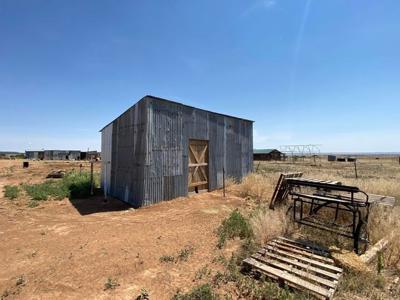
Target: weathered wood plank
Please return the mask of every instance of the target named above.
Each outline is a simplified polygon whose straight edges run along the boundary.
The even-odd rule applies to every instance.
[[[201,167],[208,166],[208,163],[190,163],[189,166],[190,168],[195,167]]]
[[[289,251],[306,256],[306,257],[322,261],[330,264],[334,264],[334,260],[333,259],[311,253],[308,251],[295,246],[289,245],[285,243],[278,240],[275,240],[271,242],[270,241],[269,245],[278,247],[278,248]]]
[[[320,286],[313,284],[305,280],[300,277],[296,276],[275,268],[266,265],[261,263],[253,258],[249,258],[244,261],[245,263],[258,269],[264,272],[285,280],[286,284],[293,287],[301,289],[305,288],[306,289],[311,292],[316,296],[324,298],[331,299],[333,295],[333,290],[320,287]]]
[[[320,252],[323,253],[325,253],[325,255],[329,255],[329,250],[321,247],[317,245],[310,242],[308,242],[296,240],[289,239],[281,236],[279,236],[278,239],[286,242],[291,244],[295,244],[300,246],[301,247],[309,248]]]
[[[304,278],[326,286],[330,288],[334,288],[335,289],[337,285],[337,281],[335,280],[330,280],[311,274],[313,273],[308,272],[298,269],[291,265],[281,263],[273,259],[266,258],[259,254],[256,254],[251,257],[262,262],[270,265],[277,268],[287,271]]]
[[[388,206],[393,207],[395,204],[395,197],[387,196],[372,194],[368,194],[369,198],[369,202],[372,203],[379,205]]]
[[[360,256],[360,258],[363,262],[367,264],[374,260],[377,255],[380,251],[382,251],[388,246],[389,242],[389,241],[385,239],[382,239],[379,241],[369,249],[368,248],[367,252]]]
[[[278,238],[274,240],[274,242],[278,242],[289,247],[292,247],[296,249],[304,251],[321,256],[327,258],[329,258],[329,252],[324,251],[326,250],[321,250],[314,248],[311,246],[294,243],[288,242],[279,238]]]
[[[194,187],[204,185],[208,183],[208,181],[201,181],[203,182],[198,182],[192,183],[188,186],[190,187]]]
[[[270,251],[296,259],[312,265],[317,266],[321,268],[335,272],[341,273],[342,269],[335,266],[334,266],[317,261],[313,259],[307,258],[300,255],[296,254],[286,251],[278,249],[272,246],[266,245],[268,246],[264,247],[266,249]]]
[[[334,273],[329,271],[324,270],[295,260],[269,252],[263,249],[263,250],[258,251],[258,253],[264,256],[268,256],[283,262],[290,264],[308,271],[311,272],[322,275],[335,280],[339,280],[341,276],[341,272]]]

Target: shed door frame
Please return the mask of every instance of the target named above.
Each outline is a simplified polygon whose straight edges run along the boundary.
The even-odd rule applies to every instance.
[[[188,148],[189,153],[188,158],[188,192],[197,192],[200,190],[205,190],[209,191],[209,153],[209,140],[189,139]]]

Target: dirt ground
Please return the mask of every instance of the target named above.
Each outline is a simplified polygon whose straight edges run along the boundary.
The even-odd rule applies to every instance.
[[[242,199],[231,196],[224,198],[220,192],[208,193],[166,202],[146,208],[135,210],[116,200],[105,202],[102,197],[80,200],[45,201],[35,208],[29,208],[23,200],[6,200],[3,195],[3,185],[43,181],[46,174],[51,170],[64,169],[79,169],[80,162],[31,162],[29,169],[22,169],[22,161],[0,160],[0,295],[7,299],[135,299],[143,288],[150,292],[151,299],[170,299],[178,289],[186,290],[195,285],[194,279],[197,270],[207,265],[211,267],[217,254],[215,230],[231,210],[244,204]],[[185,261],[174,263],[164,263],[159,260],[162,255],[175,255],[186,246],[192,246],[195,252]],[[104,290],[108,278],[115,280],[118,285],[115,289]],[[83,168],[88,169],[89,165],[85,163]],[[99,171],[99,163],[94,167]]]

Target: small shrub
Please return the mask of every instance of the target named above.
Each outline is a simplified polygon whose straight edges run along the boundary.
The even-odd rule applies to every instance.
[[[190,246],[186,246],[185,248],[181,249],[177,257],[178,260],[181,261],[187,261],[190,255],[192,255],[194,251],[194,248]]]
[[[4,188],[4,193],[5,197],[9,198],[10,199],[14,199],[18,198],[19,194],[19,190],[18,186],[14,186],[6,185]]]
[[[38,206],[39,206],[39,205],[38,201],[32,200],[28,202],[28,207],[30,208],[34,208]]]
[[[186,246],[186,247],[180,250],[176,257],[171,255],[164,255],[160,257],[160,262],[165,263],[172,263],[180,261],[187,261],[190,255],[192,255],[194,251],[194,248],[190,246]]]
[[[171,263],[175,262],[175,257],[170,255],[164,255],[160,257],[160,262],[165,263]]]
[[[382,290],[385,288],[385,279],[382,275],[378,275],[376,279],[375,280],[375,287]]]
[[[212,282],[213,286],[219,287],[223,284],[225,284],[225,274],[220,272],[219,270],[214,276],[213,275]]]
[[[224,255],[222,254],[221,254],[216,257],[214,257],[212,262],[215,263],[222,264],[220,265],[225,265],[226,263],[226,259]]]
[[[55,199],[60,200],[68,196],[69,192],[67,188],[58,182],[54,181],[48,181],[39,184],[25,185],[23,186],[26,192],[31,199],[37,201],[45,201],[51,198]]]
[[[236,237],[243,239],[247,238],[251,238],[253,234],[250,226],[247,220],[241,214],[238,210],[234,210],[227,219],[224,220],[217,230],[217,233],[219,238],[218,245],[217,243],[218,248],[223,248],[227,239],[233,239]]]
[[[135,299],[138,300],[149,300],[150,298],[149,292],[145,289],[141,289],[140,295]]]
[[[24,276],[19,276],[16,281],[16,286],[20,286],[25,284],[25,280]]]
[[[104,290],[112,290],[116,289],[116,288],[121,285],[117,282],[117,280],[110,277],[109,277],[104,285]]]
[[[178,292],[173,296],[172,300],[215,300],[219,299],[219,296],[214,292],[212,288],[209,284],[205,284],[194,288],[188,293],[184,294],[182,294]]]
[[[196,272],[195,276],[195,280],[203,280],[201,279],[206,278],[210,276],[211,274],[211,270],[207,268],[209,267],[207,266],[205,266],[203,267]]]
[[[62,184],[67,187],[69,191],[69,195],[70,199],[84,198],[88,198],[90,195],[91,185],[90,176],[90,172],[84,172],[80,173],[76,172],[68,172],[62,180]],[[94,179],[94,184],[96,187],[98,179],[97,175]]]
[[[28,184],[22,186],[30,198],[35,201],[45,201],[49,199],[61,200],[68,197],[69,199],[82,198],[86,198],[90,196],[91,185],[90,180],[90,172],[84,172],[80,173],[76,172],[69,172],[60,180],[55,181],[53,180],[47,181],[43,183],[38,184],[26,185]],[[96,187],[97,177],[99,176],[95,176],[94,179],[95,183],[94,184]]]

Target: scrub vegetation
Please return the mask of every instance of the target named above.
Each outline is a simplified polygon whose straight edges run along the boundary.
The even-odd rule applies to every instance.
[[[67,173],[62,179],[56,180],[48,180],[42,183],[32,184],[22,184],[19,186],[5,186],[5,196],[10,199],[16,199],[24,195],[29,199],[28,206],[31,207],[36,207],[40,201],[55,200],[61,200],[65,198],[74,199],[88,198],[90,195],[91,185],[90,172],[80,172],[72,171]],[[99,176],[97,173],[94,177],[94,187],[99,186]]]

